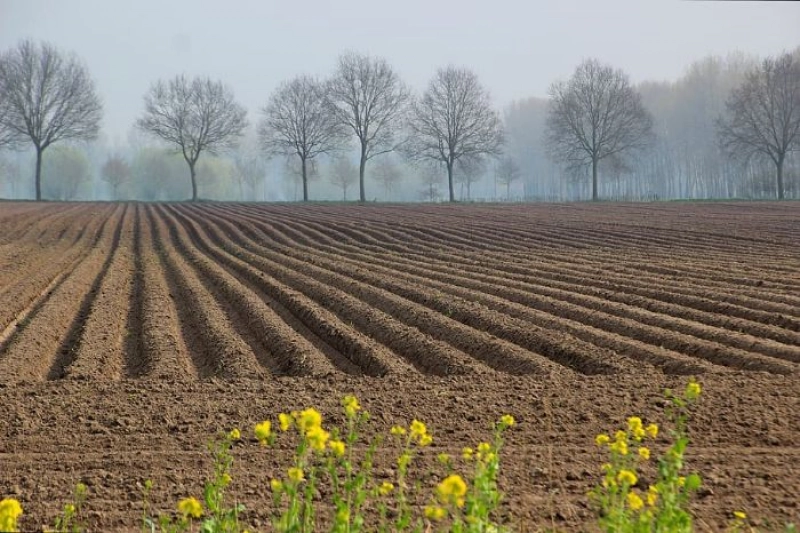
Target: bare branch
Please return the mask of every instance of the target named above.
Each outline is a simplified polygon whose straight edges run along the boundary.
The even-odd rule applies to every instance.
[[[192,200],[197,200],[197,187],[195,166],[202,152],[216,154],[223,149],[233,147],[247,125],[246,110],[234,100],[233,93],[220,82],[204,77],[200,77],[189,80],[181,74],[168,82],[160,81],[156,82],[145,97],[145,112],[136,122],[138,128],[174,145],[176,151],[182,154],[190,169],[192,188]]]
[[[449,66],[438,71],[421,99],[413,104],[410,123],[411,137],[405,151],[413,159],[424,159],[443,162],[447,168],[450,192],[450,201],[454,201],[453,176],[454,165],[459,159],[499,155],[504,141],[504,137],[499,114],[493,109],[488,91],[482,87],[475,73],[466,69]]]
[[[719,140],[723,150],[733,157],[748,159],[756,155],[770,159],[776,166],[776,185],[778,198],[784,198],[783,167],[786,156],[791,151],[800,150],[800,61],[788,53],[775,59],[769,58],[747,75],[743,84],[732,92],[726,104],[727,115],[717,120]]]
[[[86,67],[73,55],[66,55],[48,43],[37,44],[26,39],[0,57],[0,134],[0,145],[19,147],[27,141],[31,142],[37,150],[36,189],[36,198],[41,200],[41,153],[52,144],[66,140],[92,140],[98,135],[102,114],[102,106]]]
[[[603,64],[596,60],[587,60],[580,64],[569,81],[554,83],[550,89],[551,102],[547,122],[545,141],[549,152],[553,158],[566,164],[568,169],[577,170],[592,165],[593,199],[597,200],[597,164],[606,157],[617,156],[646,148],[652,140],[652,117],[642,104],[640,95],[633,87],[625,73]]]

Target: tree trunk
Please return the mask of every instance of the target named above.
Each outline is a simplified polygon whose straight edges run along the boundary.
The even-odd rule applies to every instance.
[[[303,189],[303,201],[306,202],[308,201],[308,195],[307,172],[307,162],[305,158],[301,158],[301,166]]]
[[[777,192],[777,196],[780,200],[784,199],[783,169],[784,157],[780,157],[776,164],[776,170]]]
[[[42,148],[36,147],[36,157],[35,180],[35,197],[36,201],[40,201],[42,199],[41,190],[41,181],[42,159],[44,149]]]
[[[597,201],[598,199],[597,184],[598,186],[597,179],[597,170],[598,162],[596,158],[592,158],[592,201]]]
[[[367,161],[367,156],[366,151],[367,147],[365,143],[362,142],[361,149],[361,153],[359,171],[360,200],[360,202],[366,202],[365,187],[365,169]]]
[[[195,166],[196,162],[189,162],[192,190],[192,196],[191,201],[197,201],[198,197],[197,190],[197,186]]]
[[[453,175],[453,169],[454,165],[453,162],[448,160],[447,165],[448,178],[449,192],[449,199],[450,203],[455,202],[454,188]]]

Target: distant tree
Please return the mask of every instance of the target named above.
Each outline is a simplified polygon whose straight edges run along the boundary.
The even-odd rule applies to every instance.
[[[304,181],[302,168],[298,158],[290,157],[286,157],[284,167],[284,177],[292,183],[294,188],[294,201],[300,200],[300,191]],[[316,158],[308,162],[305,173],[305,181],[309,182],[313,182],[319,179],[319,171]]]
[[[462,200],[463,198],[463,188],[466,187],[466,199],[471,199],[471,185],[481,180],[486,172],[486,158],[478,156],[476,157],[463,157],[457,160],[454,176],[454,182],[462,185]]]
[[[439,189],[443,177],[442,169],[439,165],[433,164],[425,164],[420,166],[420,179],[424,187],[420,192],[420,198],[424,201],[432,202],[440,200],[441,195]]]
[[[145,112],[136,122],[138,128],[176,146],[176,151],[182,154],[189,167],[192,187],[192,202],[198,199],[196,171],[197,160],[204,151],[216,155],[222,149],[233,146],[247,125],[246,110],[234,100],[233,93],[220,82],[203,77],[190,80],[181,75],[167,82],[159,81],[152,86],[145,98]]]
[[[641,102],[641,98],[624,72],[590,59],[580,64],[569,81],[553,83],[549,91],[551,102],[547,120],[546,143],[551,156],[571,167],[592,166],[592,200],[598,200],[597,181],[597,171],[599,162],[608,157],[641,149],[649,144],[652,134],[652,118]]]
[[[760,66],[748,73],[743,84],[732,92],[726,103],[727,115],[718,119],[718,130],[722,146],[727,153],[735,157],[761,156],[770,160],[775,165],[777,198],[784,199],[784,163],[789,152],[800,149],[800,59],[788,53],[775,58],[765,59]]]
[[[521,172],[519,166],[513,158],[509,156],[503,156],[498,162],[496,168],[496,177],[497,183],[506,187],[506,196],[508,200],[510,197],[510,186],[521,177]]]
[[[307,76],[300,76],[283,83],[272,96],[263,111],[264,117],[259,126],[259,135],[264,146],[271,155],[295,156],[299,159],[303,190],[303,200],[308,202],[308,185],[307,164],[319,155],[329,153],[340,148],[345,139],[345,129],[326,102],[325,95],[326,86],[314,78]]]
[[[499,155],[504,139],[499,113],[492,108],[490,94],[480,83],[476,74],[467,69],[450,66],[438,70],[421,99],[414,103],[410,125],[411,135],[406,151],[412,158],[440,161],[446,166],[448,179],[450,202],[455,201],[453,177],[456,163],[460,158]]]
[[[129,165],[125,159],[119,155],[113,155],[108,158],[101,168],[101,178],[112,187],[112,195],[115,200],[119,199],[119,188],[127,182],[131,175],[131,170]]]
[[[354,165],[345,157],[340,157],[333,160],[330,166],[330,182],[342,190],[343,197],[343,201],[347,201],[347,192],[351,185],[357,183],[358,179],[358,171]]]
[[[377,160],[373,174],[374,179],[382,185],[384,190],[384,201],[388,201],[390,196],[396,187],[402,180],[403,176],[397,164],[388,157]]]
[[[73,55],[64,54],[48,43],[37,44],[29,40],[23,40],[15,47],[0,56],[0,144],[19,146],[28,140],[33,144],[36,154],[35,188],[37,201],[42,199],[41,180],[43,152],[51,145],[66,140],[90,140],[97,136],[102,116],[102,106],[86,67]]]
[[[10,186],[12,199],[17,196],[17,187],[20,181],[21,175],[19,164],[15,161],[6,158],[0,157],[0,181]]]
[[[244,200],[249,198],[244,194],[244,186],[247,185],[250,195],[249,200],[255,199],[257,185],[264,179],[266,172],[266,165],[264,160],[258,154],[251,151],[237,151],[233,157],[233,179],[237,184],[239,192],[239,199]]]
[[[65,201],[77,199],[81,186],[90,181],[90,168],[89,161],[85,153],[72,146],[61,146],[53,149],[52,153],[44,163],[42,171],[42,187],[44,197]]]
[[[367,161],[379,155],[396,150],[401,143],[396,138],[403,121],[410,98],[409,91],[386,60],[348,52],[340,57],[337,70],[328,84],[328,102],[339,123],[353,132],[358,140],[360,150],[359,171],[360,201],[366,201],[364,176]]]

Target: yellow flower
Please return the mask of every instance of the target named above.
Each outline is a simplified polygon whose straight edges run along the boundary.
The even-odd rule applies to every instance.
[[[478,445],[477,450],[480,455],[484,455],[485,454],[491,450],[491,446],[488,442],[483,442]]]
[[[734,511],[733,513],[735,518],[739,520],[745,520],[747,517],[746,513],[741,511]]]
[[[651,485],[648,489],[647,500],[647,504],[652,507],[656,505],[658,498],[658,490],[656,486]]]
[[[280,480],[274,479],[270,480],[270,485],[273,492],[277,493],[282,491],[283,489],[283,484]]]
[[[202,504],[194,497],[189,497],[181,500],[178,504],[178,511],[185,517],[199,518],[202,516],[203,512]]]
[[[76,511],[76,507],[72,504],[66,504],[64,508],[64,510],[65,514],[70,515],[74,515]]]
[[[304,480],[304,473],[302,469],[297,467],[293,467],[288,469],[288,476],[290,480],[297,483]]]
[[[392,492],[394,488],[393,484],[389,482],[383,482],[380,486],[378,490],[379,494],[383,496],[386,496]]]
[[[620,442],[628,441],[627,440],[627,434],[626,432],[622,430],[618,430],[615,434],[615,441]]]
[[[503,415],[500,419],[500,424],[505,427],[510,427],[514,426],[516,422],[514,418],[514,417],[509,414],[505,414],[507,415]]]
[[[624,456],[628,454],[628,447],[627,442],[623,440],[621,441],[617,440],[609,446],[610,450]]]
[[[397,436],[401,436],[406,434],[406,429],[401,426],[393,426],[391,429],[391,434]]]
[[[657,437],[659,429],[657,424],[653,423],[650,423],[645,429],[646,434],[652,439],[654,439]]]
[[[450,462],[451,458],[449,454],[445,453],[441,453],[437,455],[437,458],[438,462],[445,465]]]
[[[306,437],[312,449],[319,451],[323,451],[330,437],[330,433],[324,430],[320,426],[310,427],[306,434]]]
[[[442,520],[446,516],[447,512],[444,508],[439,506],[429,505],[425,507],[424,512],[425,515],[428,519],[436,521]]]
[[[353,418],[357,412],[361,409],[361,407],[356,397],[351,395],[348,395],[343,398],[342,402],[347,418]]]
[[[261,444],[262,445],[266,445],[271,435],[271,421],[263,421],[255,426],[254,431],[256,437]]]
[[[348,509],[344,508],[342,509],[341,509],[337,512],[336,517],[337,522],[342,523],[349,523],[350,519],[350,513]]]
[[[682,476],[681,475],[678,479],[678,485],[679,487],[683,487],[684,486],[686,481],[686,477]]]
[[[419,440],[419,444],[422,448],[431,444],[433,440],[432,436],[426,433],[426,434],[422,435]]]
[[[453,474],[444,479],[438,486],[436,490],[439,498],[442,503],[452,503],[459,507],[463,507],[464,503],[464,497],[467,491],[467,486],[465,481],[459,475]]]
[[[630,492],[627,496],[628,505],[629,505],[631,509],[635,511],[640,509],[643,507],[644,503],[642,499],[639,495],[634,492]]]
[[[600,434],[595,437],[595,442],[597,446],[602,446],[607,444],[610,442],[610,438],[608,435],[604,434]]]
[[[633,432],[638,428],[643,428],[643,423],[640,417],[632,416],[627,419],[629,431]]]
[[[472,459],[474,454],[474,450],[472,448],[466,447],[462,449],[462,458],[465,460],[470,460]]]
[[[241,437],[241,433],[239,429],[238,428],[234,428],[229,432],[228,436],[230,440],[239,440]]]
[[[338,457],[342,457],[345,453],[346,446],[344,442],[340,440],[334,440],[330,442],[329,447],[334,454]]]
[[[23,510],[18,500],[11,498],[4,498],[0,503],[0,531],[17,531],[17,523],[19,516],[23,515]]]
[[[701,388],[700,384],[692,380],[687,385],[685,392],[685,398],[688,400],[693,400],[700,396],[701,392]]]
[[[613,467],[610,463],[603,463],[605,464],[601,465],[601,470],[605,472],[606,472],[610,471]]]
[[[632,470],[622,469],[617,476],[617,480],[621,483],[631,485],[629,486],[635,485],[637,481],[637,476]]]
[[[320,428],[322,421],[322,416],[315,408],[309,408],[300,412],[299,412],[296,418],[297,426],[303,434],[307,434],[312,428]]]
[[[280,413],[278,417],[280,429],[284,432],[289,430],[292,425],[292,419],[291,415],[284,413]]]
[[[427,430],[426,425],[422,422],[415,419],[412,422],[410,426],[410,432],[412,437],[418,439],[427,434]]]
[[[644,460],[649,460],[650,458],[650,450],[646,447],[640,447],[638,450],[638,456]]]
[[[221,482],[223,486],[227,486],[231,483],[232,479],[230,475],[226,472],[225,474],[224,472],[221,478]]]

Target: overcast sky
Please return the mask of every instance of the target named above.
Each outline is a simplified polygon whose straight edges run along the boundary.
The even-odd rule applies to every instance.
[[[676,79],[692,61],[710,54],[723,54],[736,50],[763,56],[800,46],[800,2],[685,2],[669,0],[512,1],[492,0],[307,0],[303,1],[165,0],[0,0],[0,49],[6,49],[25,37],[46,40],[83,57],[97,83],[105,105],[105,133],[122,141],[141,109],[143,96],[152,81],[181,73],[209,75],[224,80],[248,109],[252,121],[278,82],[300,73],[328,75],[338,55],[347,49],[386,57],[415,90],[422,90],[437,67],[450,63],[472,67],[489,88],[498,106],[529,96],[543,96],[552,80],[567,77],[581,59],[593,56],[627,70],[634,81]]]

